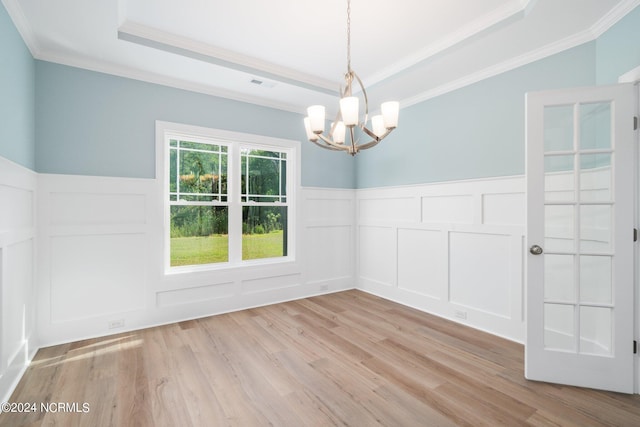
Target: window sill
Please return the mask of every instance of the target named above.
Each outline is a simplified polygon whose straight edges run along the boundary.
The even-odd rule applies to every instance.
[[[223,263],[196,265],[174,267],[170,267],[163,272],[166,277],[194,274],[200,274],[218,272],[227,272],[240,270],[247,271],[272,267],[276,268],[291,267],[297,266],[295,258],[290,256],[279,258],[269,258],[243,261],[236,263]]]

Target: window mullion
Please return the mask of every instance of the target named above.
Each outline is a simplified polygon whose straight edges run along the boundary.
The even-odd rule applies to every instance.
[[[227,183],[229,207],[229,261],[232,263],[239,263],[242,259],[242,207],[240,202],[241,184],[241,163],[240,150],[237,143],[229,147],[229,154],[227,160],[227,172],[229,177]]]

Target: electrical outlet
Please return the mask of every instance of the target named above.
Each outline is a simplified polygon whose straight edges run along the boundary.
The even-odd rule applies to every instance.
[[[462,319],[467,319],[467,312],[465,311],[459,310],[455,310],[454,312],[454,316],[457,318]]]
[[[108,322],[108,328],[111,329],[121,328],[125,326],[125,320],[123,319],[119,319],[117,320],[113,320]]]

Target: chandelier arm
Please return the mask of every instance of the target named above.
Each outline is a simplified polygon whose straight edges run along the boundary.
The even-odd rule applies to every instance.
[[[358,150],[364,150],[375,146],[381,142],[383,140],[379,139],[373,139],[373,140],[367,143],[359,145],[358,148]]]
[[[368,97],[363,83],[358,74],[353,71],[352,70],[352,74],[356,79],[357,81],[360,86],[364,100],[364,105],[365,113],[364,117],[363,126],[367,123],[369,110],[368,107]]]
[[[382,141],[385,137],[389,135],[393,129],[387,129],[384,134],[383,133],[380,137],[375,134],[370,130],[364,126],[360,126],[361,130],[373,139],[375,140]]]
[[[350,139],[351,143],[350,144],[350,148],[349,153],[353,155],[357,154],[358,148],[359,137],[357,140],[355,137],[355,126],[351,126],[349,129]]]
[[[335,151],[343,151],[328,145],[319,143],[317,140],[308,140],[311,142],[324,149]]]
[[[322,134],[317,134],[318,137],[324,141],[327,145],[327,146],[320,145],[326,148],[328,148],[336,150],[349,151],[349,147],[345,145],[341,144],[337,144],[332,141],[328,138]]]

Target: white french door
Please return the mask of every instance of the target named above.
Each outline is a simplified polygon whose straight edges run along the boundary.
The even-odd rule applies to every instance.
[[[527,262],[527,332],[525,358],[525,376],[529,379],[630,393],[634,392],[634,206],[635,190],[633,117],[635,110],[634,86],[630,84],[528,93],[526,98]]]

